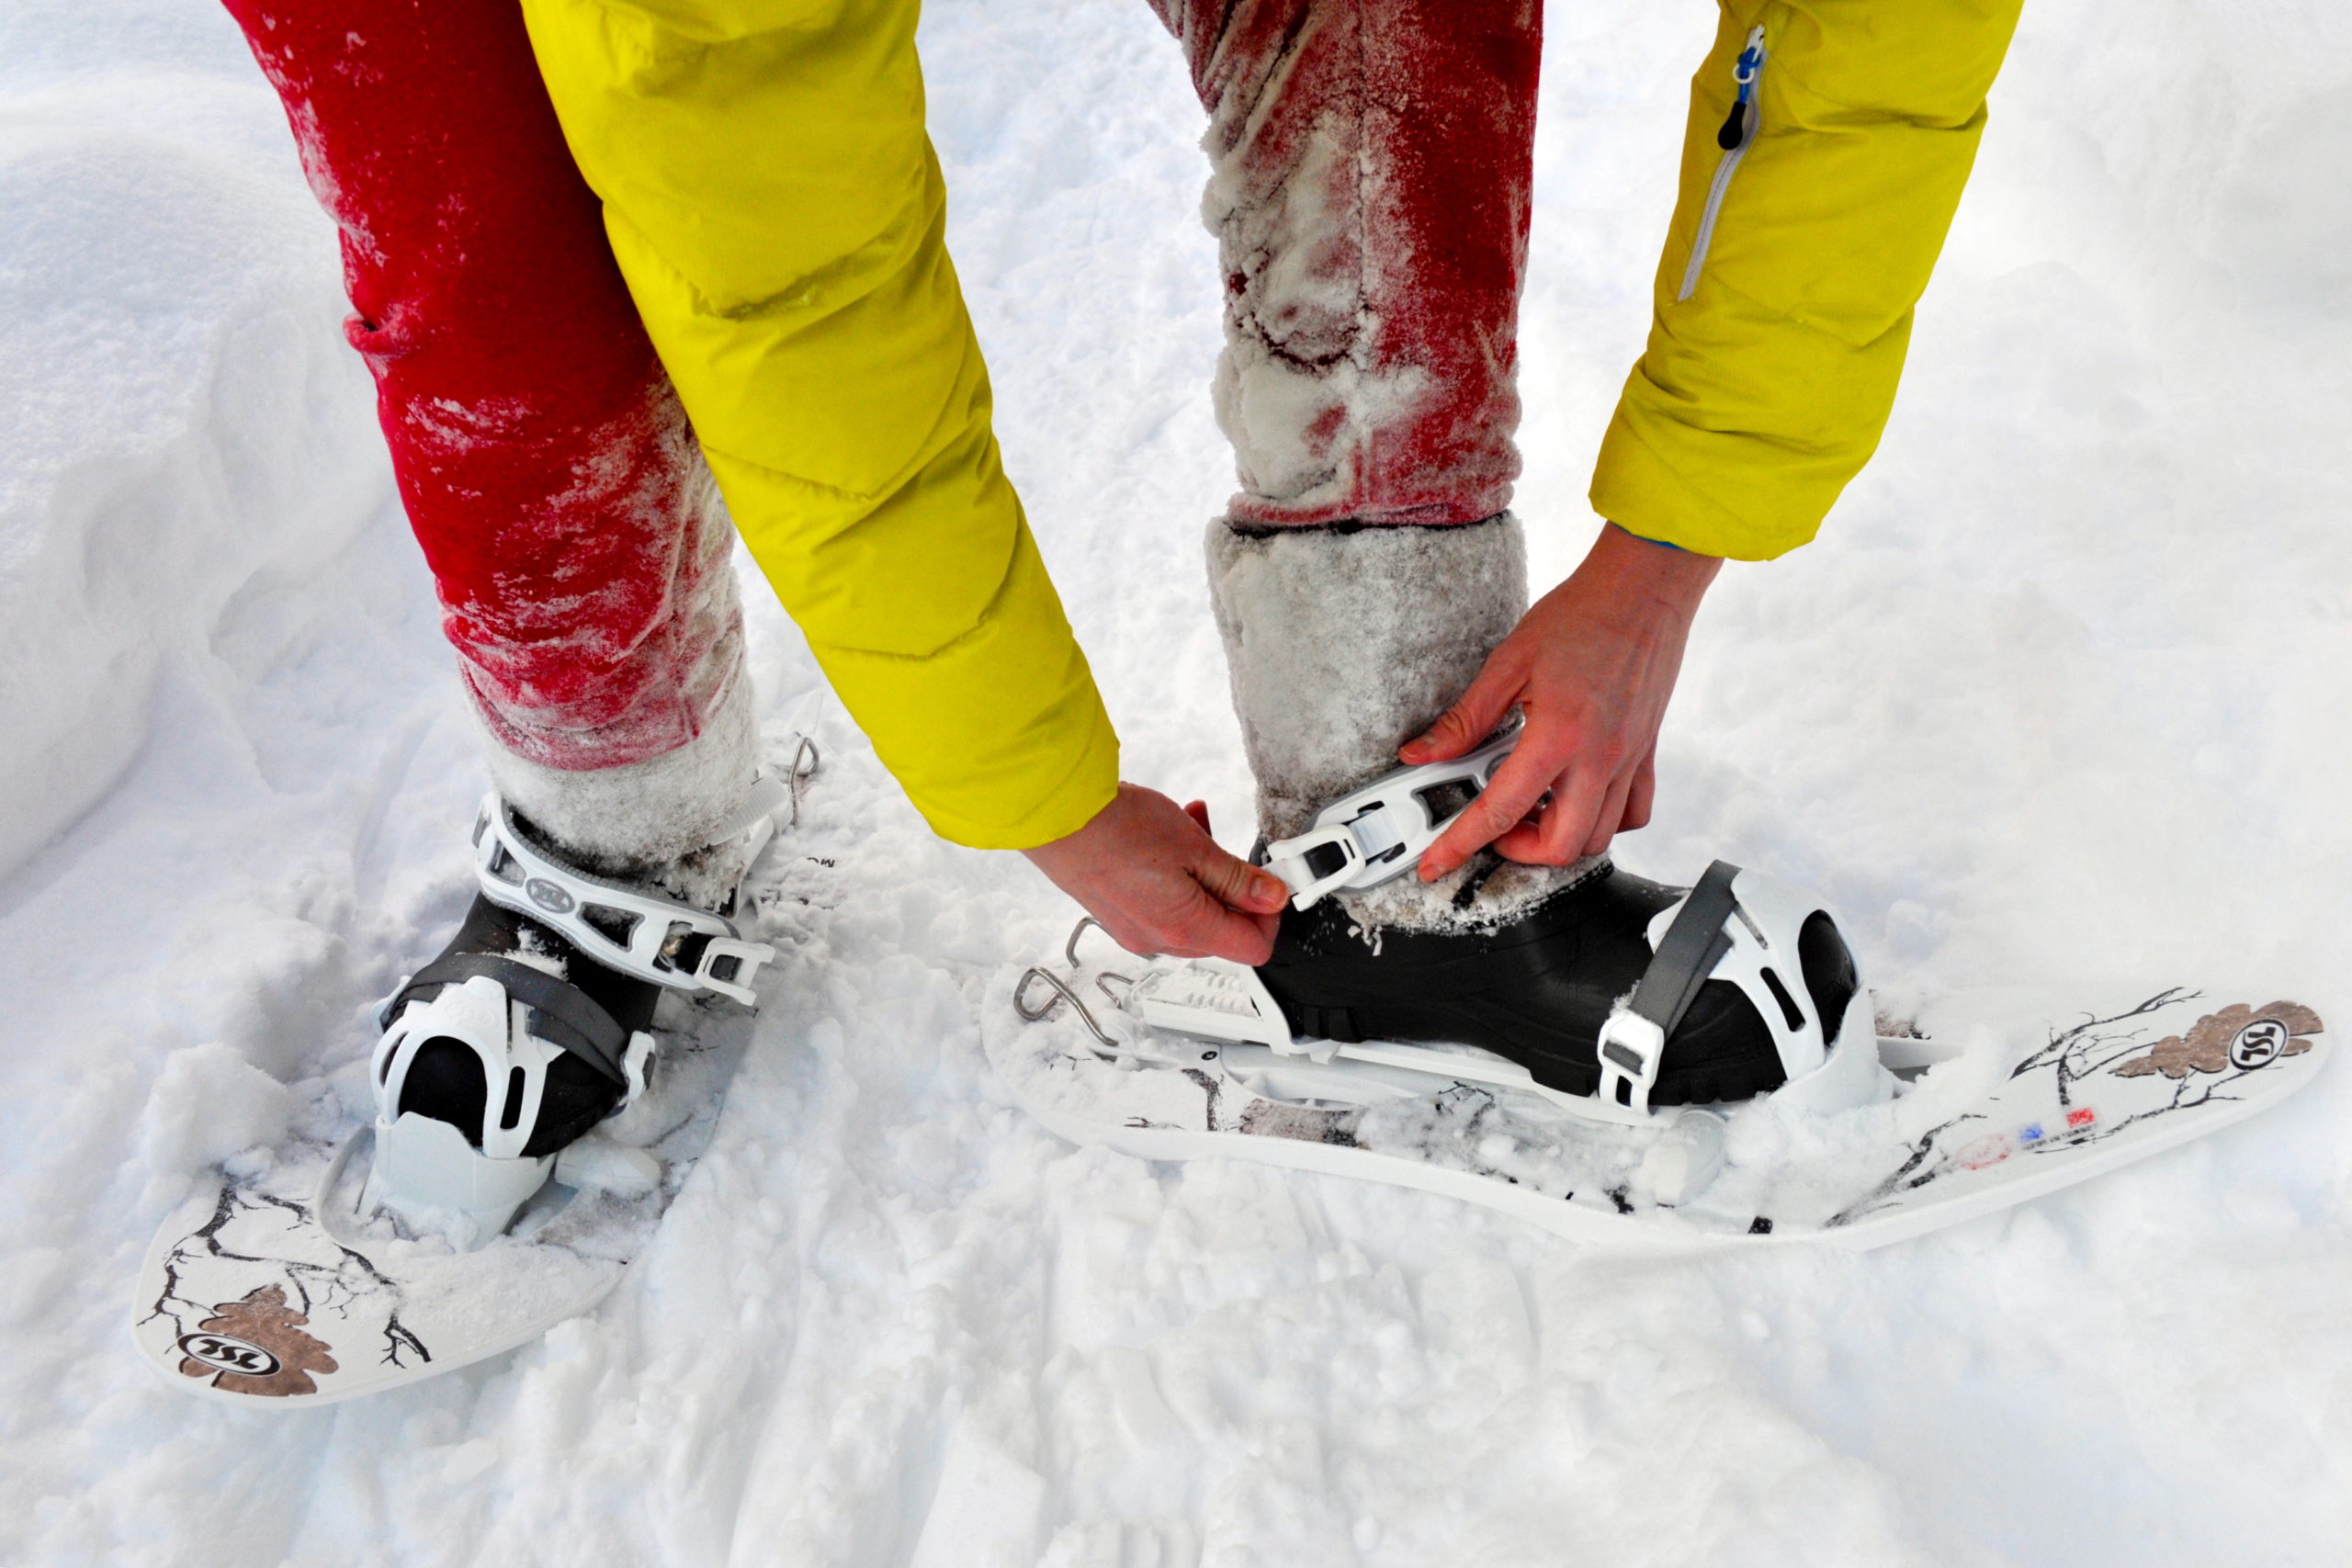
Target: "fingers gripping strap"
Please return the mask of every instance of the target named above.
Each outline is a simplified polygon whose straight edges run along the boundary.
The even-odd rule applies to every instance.
[[[393,999],[386,1014],[394,1020],[411,1000],[428,1000],[443,987],[486,976],[503,987],[510,998],[535,1010],[532,1032],[551,1043],[582,1058],[617,1084],[628,1087],[631,1078],[626,1065],[628,1033],[592,998],[566,981],[536,967],[504,956],[487,953],[452,953],[436,960],[414,976]]]
[[[1724,927],[1737,905],[1731,888],[1740,868],[1720,860],[1713,863],[1687,897],[1630,998],[1629,1009],[1669,1036],[1733,942]]]

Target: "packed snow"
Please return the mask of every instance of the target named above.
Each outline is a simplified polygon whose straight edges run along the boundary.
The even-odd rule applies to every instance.
[[[1019,860],[941,844],[897,795],[763,588],[748,592],[768,734],[812,727],[827,755],[794,835],[789,943],[709,1154],[619,1293],[530,1348],[376,1400],[282,1416],[194,1402],[137,1363],[127,1331],[133,1274],[153,1227],[201,1178],[349,1089],[371,1002],[441,939],[468,897],[463,836],[486,779],[340,321],[333,232],[304,190],[278,109],[223,13],[189,0],[12,0],[0,13],[0,1562],[30,1564],[796,1564],[1179,1568],[1353,1564],[2323,1564],[2352,1562],[2352,1087],[2340,1067],[2287,1109],[2086,1186],[1885,1251],[1667,1261],[1611,1258],[1441,1198],[1237,1163],[1160,1166],[1065,1145],[1023,1117],[985,1066],[980,1031],[1007,970],[1055,952],[1076,912]],[[1661,757],[1658,823],[1622,846],[1634,870],[1686,880],[1717,854],[1828,889],[1891,1005],[1990,981],[2200,983],[2345,1008],[2352,856],[2352,546],[2342,482],[2352,397],[2352,14],[2317,0],[2040,0],[2027,11],[1883,449],[1810,548],[1725,573],[1702,615]],[[1200,559],[1201,526],[1232,488],[1210,403],[1219,312],[1194,103],[1174,48],[1138,4],[935,0],[924,23],[933,129],[956,197],[953,245],[995,374],[1005,454],[1123,734],[1129,776],[1209,799],[1229,843],[1247,838],[1250,800]],[[1712,7],[1586,0],[1552,6],[1525,343],[1530,564],[1539,591],[1570,567],[1594,526],[1581,492],[1618,385],[1642,341],[1690,73],[1713,29]]]

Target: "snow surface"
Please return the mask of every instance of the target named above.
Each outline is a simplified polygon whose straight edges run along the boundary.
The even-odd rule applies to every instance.
[[[1003,969],[1055,950],[1073,912],[1021,863],[933,841],[838,714],[797,839],[812,892],[713,1146],[637,1274],[605,1308],[514,1355],[387,1398],[279,1419],[188,1401],[134,1361],[126,1301],[148,1235],[204,1166],[270,1138],[362,1054],[361,1011],[458,917],[480,761],[374,434],[365,373],[341,343],[331,231],[308,202],[277,109],[222,14],[187,0],[9,0],[0,17],[0,1560],[11,1563],[1116,1565],[2346,1563],[2352,1545],[2352,1080],[2336,1072],[2289,1109],[2080,1190],[1883,1253],[1663,1263],[1612,1260],[1437,1198],[1235,1164],[1164,1167],[1069,1148],[1020,1117],[982,1064],[978,1009]],[[1623,849],[1635,870],[1687,878],[1717,853],[1830,888],[1895,999],[1989,979],[2192,981],[2345,1006],[2352,717],[2352,546],[2342,482],[2352,346],[2352,12],[2313,0],[2041,0],[2028,10],[1884,448],[1812,548],[1725,574],[1701,622],[1662,759],[1659,822]],[[1123,731],[1132,775],[1209,798],[1236,842],[1250,812],[1197,551],[1231,482],[1208,402],[1218,313],[1193,105],[1173,49],[1139,4],[935,0],[925,25],[935,130],[957,199],[953,242],[996,374],[1006,454]],[[1713,28],[1709,7],[1586,0],[1552,8],[1527,342],[1526,517],[1536,583],[1556,581],[1590,533],[1582,486],[1617,387],[1641,340],[1690,73]],[[820,711],[813,663],[764,594],[752,594],[753,659],[772,733]]]

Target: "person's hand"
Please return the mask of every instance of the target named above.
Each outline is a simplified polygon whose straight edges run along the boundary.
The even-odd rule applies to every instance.
[[[1641,539],[1608,525],[1575,573],[1532,606],[1451,710],[1397,753],[1408,765],[1451,759],[1475,749],[1517,705],[1525,714],[1521,737],[1487,787],[1422,855],[1418,871],[1424,881],[1445,875],[1489,842],[1506,859],[1555,866],[1605,851],[1613,834],[1644,827],[1651,816],[1657,740],[1696,609],[1722,560]]]
[[[1209,836],[1207,808],[1199,801],[1180,809],[1166,795],[1123,782],[1114,799],[1077,832],[1023,852],[1046,875],[1098,919],[1114,941],[1132,953],[1185,957],[1219,956],[1254,966],[1271,956],[1278,916],[1290,893],[1282,880],[1224,852]]]

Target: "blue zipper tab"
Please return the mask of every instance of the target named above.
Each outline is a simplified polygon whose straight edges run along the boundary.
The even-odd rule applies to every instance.
[[[1759,25],[1751,30],[1744,49],[1735,62],[1736,101],[1716,139],[1720,149],[1728,152],[1743,148],[1753,133],[1753,104],[1755,86],[1764,58],[1764,28]]]
[[[1690,253],[1676,300],[1691,299],[1704,265],[1721,208],[1731,181],[1760,126],[1760,114],[1757,88],[1767,56],[1764,28],[1759,24],[1749,31],[1744,49],[1735,62],[1736,102],[1717,138],[1722,153],[1706,197]]]

